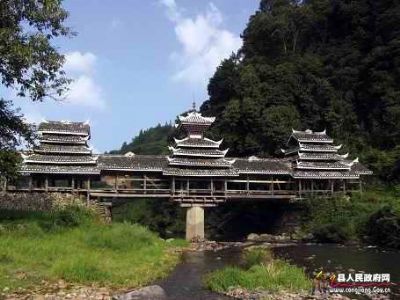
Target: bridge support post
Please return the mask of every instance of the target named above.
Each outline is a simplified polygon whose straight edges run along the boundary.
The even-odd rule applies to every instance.
[[[186,240],[190,241],[195,240],[200,240],[204,239],[204,208],[200,206],[192,206],[187,209],[186,216]]]

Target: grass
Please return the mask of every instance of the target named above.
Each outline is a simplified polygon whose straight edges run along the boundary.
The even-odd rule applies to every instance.
[[[30,213],[0,212],[0,289],[8,288],[11,292],[21,288],[30,288],[44,280],[51,282],[63,279],[70,283],[93,284],[115,288],[126,287],[132,288],[143,285],[157,278],[165,276],[178,261],[178,254],[171,250],[176,247],[184,245],[184,241],[176,240],[168,243],[161,239],[155,234],[143,227],[135,224],[121,223],[109,225],[99,222],[88,212],[81,208],[67,208],[63,210],[51,213]]]
[[[241,288],[249,291],[264,290],[275,292],[281,291],[302,292],[311,289],[311,282],[301,268],[290,264],[285,261],[273,258],[271,252],[265,249],[255,248],[245,252],[243,256],[244,263],[242,267],[229,266],[211,273],[206,276],[205,281],[206,286],[210,289],[217,292],[226,292],[233,288]]]

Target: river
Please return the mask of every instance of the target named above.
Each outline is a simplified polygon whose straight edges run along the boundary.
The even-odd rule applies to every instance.
[[[311,244],[300,244],[295,246],[277,247],[273,248],[274,255],[288,260],[295,264],[305,268],[307,273],[311,276],[314,270],[322,268],[324,271],[340,273],[353,272],[380,273],[391,273],[391,282],[400,283],[400,251],[391,251],[368,247],[346,246],[325,244],[321,245]],[[182,261],[167,278],[157,283],[162,286],[171,300],[201,300],[205,299],[216,300],[232,299],[211,292],[205,289],[203,285],[203,277],[210,272],[228,265],[238,265],[240,261],[241,250],[238,248],[231,248],[215,252],[211,251],[197,252],[185,252],[182,257]],[[396,289],[392,299],[400,299],[400,295]]]

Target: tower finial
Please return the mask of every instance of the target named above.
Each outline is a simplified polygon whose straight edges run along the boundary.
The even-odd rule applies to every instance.
[[[197,102],[193,101],[192,106],[192,110],[195,111],[196,111],[196,103]]]

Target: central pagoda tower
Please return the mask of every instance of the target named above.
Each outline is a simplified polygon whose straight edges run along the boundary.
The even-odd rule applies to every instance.
[[[175,139],[175,145],[169,147],[171,154],[168,158],[169,169],[164,174],[168,175],[197,177],[196,176],[206,177],[225,176],[233,176],[237,175],[232,166],[235,160],[225,158],[229,149],[221,150],[219,148],[223,140],[217,141],[209,139],[204,136],[204,132],[210,127],[215,120],[215,117],[205,117],[198,113],[193,104],[193,109],[185,116],[179,116],[179,122],[176,127],[183,130],[186,135],[184,139]]]
[[[193,105],[193,109],[185,115],[179,116],[179,123],[175,126],[184,132],[185,136],[183,139],[175,139],[175,145],[168,147],[172,154],[167,157],[168,161],[168,166],[163,172],[164,175],[173,176],[173,189],[175,194],[175,184],[176,182],[179,190],[178,197],[175,201],[179,201],[182,207],[187,207],[186,226],[186,240],[199,240],[204,239],[204,207],[211,206],[216,206],[218,202],[225,201],[218,198],[215,194],[220,191],[216,184],[221,183],[222,178],[238,176],[238,172],[233,166],[235,160],[225,158],[229,149],[221,150],[220,146],[223,140],[215,141],[205,137],[204,133],[215,121],[215,117],[205,117],[195,110],[195,105]],[[214,200],[205,200],[205,198],[190,195],[193,190],[195,194],[202,190],[214,196]]]

